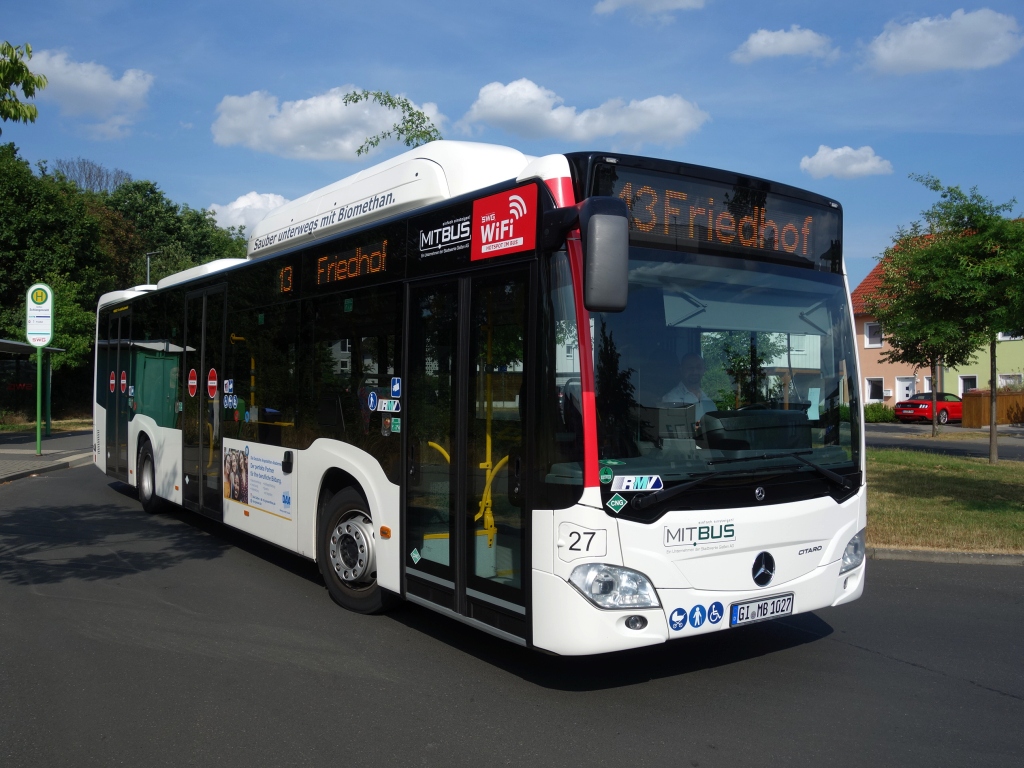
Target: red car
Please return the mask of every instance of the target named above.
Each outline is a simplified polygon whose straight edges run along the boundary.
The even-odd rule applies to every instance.
[[[905,423],[913,421],[932,421],[932,415],[931,407],[932,401],[932,392],[916,393],[908,400],[895,403],[895,415],[898,420]],[[936,392],[938,415],[938,423],[944,424],[951,420],[962,421],[962,399],[954,394]]]

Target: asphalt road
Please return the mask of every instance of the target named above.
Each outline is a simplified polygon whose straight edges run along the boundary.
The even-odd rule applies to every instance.
[[[987,432],[976,430],[965,430],[957,424],[949,424],[941,428],[945,434],[956,439],[930,439],[931,424],[865,424],[866,446],[871,447],[898,448],[905,450],[913,450],[957,456],[963,456],[988,459],[989,454],[989,436]],[[997,433],[1000,460],[1024,461],[1024,429],[1011,427]]]
[[[131,495],[89,466],[0,485],[0,765],[336,766],[491,765],[727,766],[748,765],[1019,765],[1024,749],[1024,568],[870,561],[866,596],[849,606],[675,642],[653,649],[588,659],[557,658],[526,651],[411,605],[374,618],[350,614],[332,605],[312,564],[185,512],[146,516]]]

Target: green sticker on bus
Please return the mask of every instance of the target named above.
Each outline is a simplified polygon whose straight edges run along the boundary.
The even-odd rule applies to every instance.
[[[628,501],[623,497],[616,492],[605,505],[615,513],[617,513],[628,504]]]
[[[344,312],[348,313],[353,310],[353,298],[346,298],[344,301]]]
[[[599,476],[601,484],[610,484],[614,476],[614,473],[612,469],[608,467],[601,467]]]

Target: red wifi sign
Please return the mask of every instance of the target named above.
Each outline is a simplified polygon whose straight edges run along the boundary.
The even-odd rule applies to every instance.
[[[479,260],[533,249],[536,243],[537,221],[537,186],[530,184],[474,201],[472,219],[472,238],[471,261]]]

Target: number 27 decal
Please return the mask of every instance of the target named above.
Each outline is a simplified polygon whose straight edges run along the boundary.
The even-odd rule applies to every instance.
[[[603,556],[607,554],[607,531],[603,529],[591,529],[568,522],[562,522],[558,528],[558,535],[557,546],[559,558],[567,563],[579,558]]]

